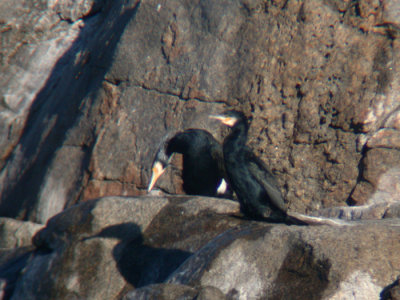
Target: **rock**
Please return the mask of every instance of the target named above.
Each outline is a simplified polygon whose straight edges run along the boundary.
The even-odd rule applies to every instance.
[[[380,201],[382,202],[372,203],[362,205],[350,207],[337,207],[327,208],[312,212],[311,215],[316,216],[322,217],[333,218],[344,220],[374,220],[386,218],[400,218],[400,203],[398,202],[391,203]]]
[[[311,226],[297,226],[271,225],[259,223],[248,224],[229,230],[216,238],[183,263],[168,279],[168,283],[196,286],[209,285],[219,288],[224,294],[237,299],[350,299],[379,299],[380,292],[399,274],[400,258],[395,254],[399,245],[399,220],[394,219],[386,221],[365,221],[349,227]]]
[[[33,240],[38,252],[27,265],[23,275],[18,281],[12,299],[43,299],[100,298],[115,299],[129,289],[143,287],[149,284],[160,283],[187,258],[205,244],[219,234],[244,221],[228,216],[239,211],[238,203],[228,200],[198,197],[153,197],[149,196],[140,198],[110,197],[86,202],[70,208],[50,219],[46,227],[36,234]]]
[[[386,207],[370,206],[369,216],[385,220],[361,220],[369,217],[366,212],[348,219],[351,226],[299,226],[249,221],[240,217],[238,203],[230,200],[193,196],[147,196],[143,197],[108,197],[85,202],[70,208],[50,219],[45,227],[34,236],[35,251],[30,247],[21,247],[3,255],[4,259],[0,266],[0,276],[5,279],[4,293],[12,299],[69,299],[73,298],[142,299],[175,299],[180,296],[186,299],[251,299],[255,298],[304,299],[342,299],[355,295],[359,298],[368,297],[377,298],[400,272],[400,258],[398,254],[400,221],[389,217],[399,211],[398,202]]]
[[[5,292],[6,285],[6,281],[3,279],[1,279],[0,282],[0,296],[3,300],[6,296],[6,290]]]
[[[397,129],[380,129],[375,135],[368,140],[367,145],[368,147],[373,148],[390,148],[399,149],[400,147],[400,131]]]
[[[398,26],[400,26],[400,2],[399,0],[395,0],[391,1],[386,0],[385,2],[384,0],[383,13],[383,18],[385,23],[392,23]]]
[[[393,283],[389,285],[382,291],[381,295],[380,295],[382,300],[396,300],[400,299],[400,285],[399,276]]]
[[[13,294],[15,287],[16,283],[23,273],[24,269],[34,257],[34,246],[27,246],[11,249],[1,249],[0,252],[0,295],[2,295],[2,299],[10,299]]]
[[[66,20],[73,22],[81,18],[89,16],[87,15],[92,15],[96,13],[100,10],[102,6],[105,1],[103,0],[82,0],[78,1],[64,0],[53,0],[49,2],[49,7],[53,9],[56,13],[60,15],[61,19]]]
[[[4,59],[8,62],[2,71],[9,76],[1,86],[4,91],[6,105],[0,118],[5,131],[1,137],[4,141],[6,152],[1,154],[4,166],[0,175],[0,215],[45,223],[49,217],[76,203],[82,189],[82,183],[87,183],[86,172],[91,146],[94,140],[92,134],[96,121],[90,121],[81,115],[88,115],[87,109],[80,110],[83,99],[100,86],[115,45],[126,23],[134,12],[137,1],[133,1],[124,5],[122,1],[107,2],[100,13],[84,20],[79,20],[69,25],[59,19],[55,11],[48,11],[42,6],[32,8],[32,14],[50,15],[57,19],[53,24],[49,24],[49,32],[36,39],[37,33],[28,32],[38,44],[22,41],[16,41],[8,46],[18,49],[15,60],[10,59],[14,52],[6,53]],[[22,6],[16,5],[12,11],[20,18],[26,17]],[[17,59],[25,58],[23,71],[15,66],[19,64]],[[13,21],[11,13],[9,34],[14,37]],[[97,115],[98,105],[88,105],[96,111],[96,118],[103,119]],[[47,198],[53,196],[52,192],[58,194],[52,203]],[[80,128],[76,131],[70,130],[74,124]],[[25,20],[28,25],[35,22],[29,18]]]
[[[16,248],[31,245],[31,240],[35,233],[45,226],[41,224],[37,224],[30,222],[24,222],[8,218],[0,218],[0,248]]]
[[[153,285],[149,285],[131,292],[122,299],[127,300],[139,300],[144,299],[142,300],[151,299],[169,300],[180,299],[196,299],[197,291],[193,288],[188,286],[172,284],[157,284]]]
[[[400,218],[400,204],[398,203],[394,203],[396,204],[389,205],[384,215],[384,218]]]
[[[45,226],[43,225],[30,222],[25,222],[2,217],[0,221],[0,299],[9,299],[13,292],[16,283],[24,268],[32,258],[34,249],[32,245],[32,237]]]
[[[400,187],[398,184],[400,165],[397,164],[400,158],[400,153],[399,149],[378,148],[380,147],[367,150],[359,165],[363,170],[360,180],[360,184],[356,186],[351,196],[352,201],[356,204],[361,205],[369,203],[385,202],[389,203],[399,201],[399,196]]]
[[[226,299],[225,295],[222,292],[222,291],[217,288],[210,286],[204,286],[202,287],[201,287],[196,299],[201,300],[213,299],[218,300],[222,300]]]
[[[207,300],[209,299],[218,300],[222,300],[226,299],[223,293],[218,289],[214,287],[205,287],[195,288],[187,286],[176,284],[152,284],[138,289],[131,292],[126,295],[123,299],[126,300],[142,299],[144,300],[151,299],[164,300],[187,299]]]
[[[67,54],[67,50],[72,46],[79,34],[83,21],[78,21],[68,26],[62,22],[56,13],[47,7],[46,3],[39,1],[26,3],[25,1],[11,1],[5,0],[0,5],[0,24],[2,35],[1,42],[1,73],[5,75],[0,78],[0,88],[2,96],[0,103],[1,114],[0,119],[1,124],[0,139],[1,150],[0,155],[0,166],[4,165],[6,159],[10,156],[20,137],[30,108],[40,90],[45,84],[57,61]]]

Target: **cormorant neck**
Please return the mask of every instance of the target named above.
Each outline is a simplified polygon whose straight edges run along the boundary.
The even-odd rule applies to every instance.
[[[246,121],[245,120],[241,120],[233,127],[231,132],[227,138],[227,144],[234,145],[234,149],[239,150],[243,149],[245,147],[247,140],[248,129],[248,125]]]
[[[169,157],[174,153],[179,153],[183,154],[183,153],[190,143],[188,139],[189,139],[189,135],[184,133],[180,133],[176,135],[172,138],[172,139],[168,141],[166,148],[166,153]]]

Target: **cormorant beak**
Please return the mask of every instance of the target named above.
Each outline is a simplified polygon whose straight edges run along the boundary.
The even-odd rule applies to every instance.
[[[150,192],[153,188],[156,182],[160,176],[164,173],[165,169],[160,162],[155,162],[152,169],[152,174],[149,185],[147,191]]]
[[[221,115],[212,115],[208,118],[216,119],[220,121],[224,124],[230,127],[233,127],[237,121],[237,119],[233,117],[229,117]]]

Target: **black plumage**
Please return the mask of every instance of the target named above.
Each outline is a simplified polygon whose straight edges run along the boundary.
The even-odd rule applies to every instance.
[[[224,166],[222,154],[222,146],[209,132],[199,129],[188,129],[179,133],[163,142],[157,153],[152,166],[152,177],[148,188],[148,192],[152,189],[155,183],[165,170],[169,163],[174,153],[181,153],[183,156],[183,168],[182,172],[183,186],[185,193],[193,195],[215,196],[218,194],[225,194],[227,190],[222,187],[227,183],[223,180],[224,174]]]
[[[223,145],[223,153],[226,173],[229,185],[236,194],[241,206],[241,210],[244,215],[253,219],[267,219],[271,221],[284,221],[286,218],[286,209],[283,198],[275,178],[264,163],[246,146],[248,129],[249,127],[247,119],[242,112],[234,111],[229,111],[221,115],[212,117],[221,121],[222,123],[231,127],[231,132],[225,139]]]

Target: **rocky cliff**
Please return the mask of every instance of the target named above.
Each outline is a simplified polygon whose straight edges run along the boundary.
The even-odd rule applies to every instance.
[[[247,298],[290,299],[367,299],[395,297],[400,273],[398,225],[400,178],[400,1],[234,0],[227,1],[59,0],[17,1],[3,0],[0,4],[0,197],[1,239],[0,274],[3,297],[17,299],[119,299],[174,299],[181,297],[202,299]],[[172,132],[187,128],[204,128],[222,141],[225,131],[207,116],[227,108],[241,109],[252,116],[249,144],[276,176],[289,209],[294,212],[351,220],[351,225],[342,227],[275,225],[245,220],[238,215],[236,202],[221,199],[169,196],[145,196],[153,155],[163,137]],[[181,160],[178,155],[157,186],[166,194],[182,194]]]

